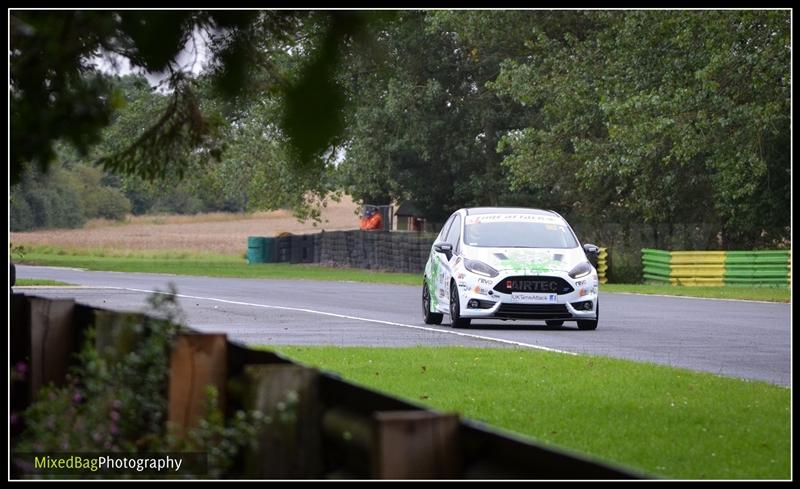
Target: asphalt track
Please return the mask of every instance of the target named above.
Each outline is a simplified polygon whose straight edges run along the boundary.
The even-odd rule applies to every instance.
[[[568,321],[562,329],[549,330],[540,322],[473,322],[472,328],[455,330],[449,327],[447,315],[442,326],[425,325],[421,318],[421,287],[343,282],[237,279],[108,272],[93,272],[61,268],[18,266],[16,277],[58,280],[81,286],[66,288],[15,288],[16,292],[47,297],[71,297],[84,304],[118,310],[144,311],[148,294],[153,291],[166,291],[169,283],[174,283],[189,325],[197,330],[227,333],[231,339],[257,345],[325,345],[391,347],[414,346],[453,346],[533,348],[576,354],[590,354],[648,362],[748,379],[761,380],[785,386],[791,385],[791,324],[789,304],[604,293],[601,286],[601,318],[597,331],[581,331]]]

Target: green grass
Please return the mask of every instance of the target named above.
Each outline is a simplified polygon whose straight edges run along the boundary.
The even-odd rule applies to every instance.
[[[17,279],[15,285],[16,286],[70,286],[74,284],[51,280],[41,279]]]
[[[249,265],[243,257],[185,252],[131,253],[96,250],[77,251],[48,248],[26,248],[23,257],[14,256],[15,263],[37,265],[58,266],[107,271],[150,273],[238,278],[293,279],[346,281],[419,285],[422,279],[416,274],[382,272],[371,270],[325,267],[314,265],[275,263]]]
[[[279,263],[248,265],[244,257],[188,252],[132,252],[109,250],[68,250],[50,247],[26,247],[22,257],[12,253],[15,263],[70,267],[109,271],[157,273],[218,277],[324,280],[420,285],[421,274],[382,272],[371,270],[326,267],[315,265],[295,265]],[[790,289],[786,287],[687,287],[663,285],[629,284],[606,284],[600,287],[603,292],[621,292],[699,297],[706,298],[737,299],[783,302],[790,302]]]
[[[740,380],[656,365],[592,356],[575,356],[546,352],[514,349],[440,348],[370,348],[306,347],[278,347],[278,350],[296,360],[340,373],[347,379],[436,409],[453,412],[560,447],[631,468],[654,477],[678,479],[788,479],[790,475],[790,390],[766,383]]]
[[[774,286],[754,287],[729,286],[723,287],[696,287],[642,284],[605,284],[600,287],[602,292],[611,292],[684,296],[719,299],[754,300],[776,302],[790,302],[791,294],[789,287],[778,287]]]

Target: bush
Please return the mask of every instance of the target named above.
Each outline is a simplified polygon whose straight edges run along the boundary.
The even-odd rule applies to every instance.
[[[231,467],[240,448],[246,444],[252,444],[265,424],[271,421],[259,412],[239,412],[227,423],[218,405],[218,394],[214,388],[206,389],[207,407],[205,417],[184,437],[178,437],[167,423],[168,403],[166,387],[169,383],[169,353],[183,316],[174,295],[154,294],[148,299],[159,320],[149,319],[140,322],[138,316],[131,316],[127,323],[117,324],[119,336],[132,340],[133,348],[126,352],[105,348],[95,328],[88,330],[84,345],[78,356],[78,363],[70,372],[65,387],[46,386],[38,392],[38,399],[21,415],[12,412],[12,428],[24,423],[24,430],[12,444],[17,453],[78,452],[135,453],[172,452],[206,452],[209,476],[218,477]],[[15,366],[11,381],[24,377],[27,369],[24,364]]]
[[[110,187],[98,187],[92,192],[88,192],[83,197],[83,201],[86,218],[102,218],[116,220],[123,220],[130,213],[132,208],[131,203],[120,190]]]
[[[10,207],[10,220],[9,225],[12,232],[26,231],[34,228],[35,226],[34,217],[31,208],[19,190],[15,189],[11,192]]]
[[[25,176],[22,182],[12,189],[12,197],[11,216],[12,230],[19,231],[40,228],[71,228],[83,226],[85,220],[82,203],[80,197],[80,189],[76,187],[74,178],[62,168],[53,168],[49,174],[45,175],[35,172],[31,172]]]

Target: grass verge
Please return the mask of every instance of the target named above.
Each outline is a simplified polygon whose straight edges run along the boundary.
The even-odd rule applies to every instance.
[[[344,281],[399,284],[404,285],[421,285],[421,274],[397,273],[358,269],[279,263],[248,265],[243,257],[180,251],[170,252],[130,252],[122,250],[71,250],[48,247],[26,247],[21,257],[12,254],[16,263],[81,268],[106,271],[137,272],[236,278],[295,279]],[[603,292],[617,292],[685,296],[709,298],[790,302],[790,289],[786,287],[691,287],[639,284],[605,284],[600,287]]]
[[[326,267],[315,265],[280,263],[257,264],[249,265],[244,258],[235,256],[186,252],[141,252],[133,253],[92,250],[81,251],[46,248],[26,248],[23,257],[14,257],[15,263],[37,265],[70,267],[101,271],[135,272],[237,278],[286,279],[295,279],[381,283],[416,285],[421,284],[421,277],[416,274],[393,273],[359,269]]]
[[[537,440],[632,468],[656,477],[676,479],[788,479],[790,475],[790,390],[766,383],[746,381],[650,364],[590,356],[576,356],[520,349],[434,348],[425,347],[409,348],[308,347],[277,347],[283,353],[302,362],[339,373],[347,379],[442,411],[452,411]]]
[[[16,286],[70,286],[75,285],[67,283],[58,281],[41,279],[17,279],[15,285]]]
[[[720,299],[751,300],[774,302],[790,302],[791,295],[789,287],[777,287],[773,286],[757,287],[728,286],[722,287],[696,287],[642,284],[605,284],[600,287],[603,292],[610,292],[681,296]]]

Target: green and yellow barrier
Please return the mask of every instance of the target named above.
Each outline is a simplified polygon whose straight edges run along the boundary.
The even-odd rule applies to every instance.
[[[598,273],[598,279],[601,284],[607,283],[607,278],[606,274],[608,269],[608,254],[606,248],[599,248],[598,261],[597,271]]]
[[[790,251],[786,250],[754,251],[668,251],[651,249],[642,249],[643,277],[645,281],[675,285],[693,286],[762,285],[788,286],[791,279]]]

